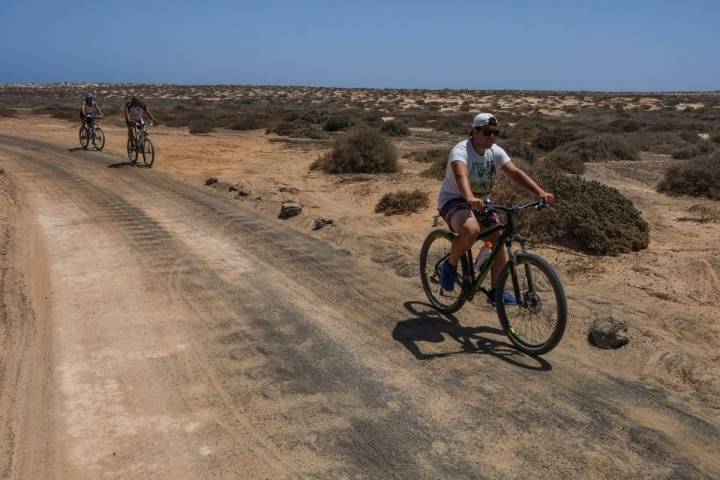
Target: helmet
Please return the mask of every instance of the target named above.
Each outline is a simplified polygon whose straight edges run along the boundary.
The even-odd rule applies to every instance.
[[[93,101],[95,96],[94,95],[94,94],[89,92],[85,94],[85,101],[88,105],[92,104]]]

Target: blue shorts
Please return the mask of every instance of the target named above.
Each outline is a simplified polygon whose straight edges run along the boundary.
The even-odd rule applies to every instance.
[[[462,210],[468,210],[472,211],[470,204],[464,199],[460,197],[456,197],[449,200],[442,206],[439,212],[441,216],[449,227],[452,229],[451,220],[455,213]],[[481,225],[488,228],[499,224],[499,220],[495,212],[484,214],[480,212],[476,212],[475,215]]]

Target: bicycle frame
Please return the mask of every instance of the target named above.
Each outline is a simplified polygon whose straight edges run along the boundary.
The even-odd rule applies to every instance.
[[[520,293],[520,288],[517,273],[515,269],[515,255],[512,249],[513,241],[520,243],[522,251],[526,250],[526,240],[515,232],[513,215],[519,212],[523,207],[513,210],[506,210],[507,215],[504,223],[489,228],[481,232],[476,241],[486,238],[499,231],[502,233],[487,258],[481,266],[479,272],[475,271],[471,248],[464,255],[469,266],[470,278],[465,277],[462,281],[463,292],[461,294],[468,300],[472,300],[478,291],[489,294],[489,290],[481,286],[491,269],[501,249],[506,247],[515,297],[520,302],[524,302]],[[527,275],[530,291],[534,290],[532,275],[528,270]]]

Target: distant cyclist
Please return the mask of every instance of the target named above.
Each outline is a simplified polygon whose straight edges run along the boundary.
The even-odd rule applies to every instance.
[[[80,114],[81,120],[82,118],[83,125],[89,128],[92,126],[92,122],[94,121],[94,117],[98,115],[102,116],[102,111],[99,106],[95,101],[95,95],[89,92],[85,94],[84,100],[81,105]]]
[[[145,104],[135,97],[132,97],[130,101],[126,103],[124,110],[124,114],[128,131],[128,141],[132,142],[133,138],[133,126],[136,124],[140,124],[144,123],[143,117],[143,113],[147,113],[154,123],[157,123],[156,119]]]
[[[445,177],[438,197],[438,208],[442,217],[450,228],[457,234],[452,243],[450,256],[441,266],[441,283],[443,290],[450,292],[454,289],[459,259],[474,243],[481,231],[481,226],[473,211],[482,211],[485,198],[491,193],[497,170],[501,171],[517,184],[550,204],[554,201],[554,195],[543,190],[524,172],[515,166],[505,151],[494,143],[499,133],[497,118],[489,113],[481,113],[474,118],[468,138],[458,143],[450,152],[446,168]],[[508,260],[506,249],[500,249],[492,268],[492,288],[489,298],[494,298],[494,288],[496,279],[502,267]],[[478,215],[483,227],[487,228],[498,224],[498,217],[493,213],[486,215]],[[518,304],[510,292],[504,292],[505,304]],[[499,236],[498,232],[487,239],[495,243]]]

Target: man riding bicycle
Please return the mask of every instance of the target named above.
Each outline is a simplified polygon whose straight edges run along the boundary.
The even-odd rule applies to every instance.
[[[84,127],[90,128],[92,125],[94,117],[98,115],[102,116],[102,111],[99,106],[94,100],[95,97],[93,93],[89,92],[85,94],[84,100],[81,105],[80,116]]]
[[[457,235],[453,240],[449,257],[441,266],[441,287],[447,292],[453,291],[457,275],[457,265],[462,255],[471,248],[481,232],[480,222],[485,229],[500,223],[495,213],[483,214],[484,199],[491,193],[497,168],[517,184],[548,203],[554,203],[554,195],[542,189],[524,172],[515,166],[505,151],[493,143],[499,134],[497,118],[488,113],[481,113],[475,116],[468,138],[456,144],[449,154],[445,176],[438,198],[438,208],[441,216],[447,224]],[[491,270],[492,286],[488,298],[495,298],[495,283],[502,267],[508,260],[505,249],[500,249]],[[505,304],[511,305],[518,304],[512,294],[506,291],[504,295]],[[501,233],[497,232],[486,239],[495,244]]]
[[[133,96],[129,102],[127,102],[124,108],[124,114],[128,131],[128,141],[133,142],[133,128],[135,125],[144,123],[143,117],[143,113],[147,113],[155,124],[158,122],[145,104]]]

